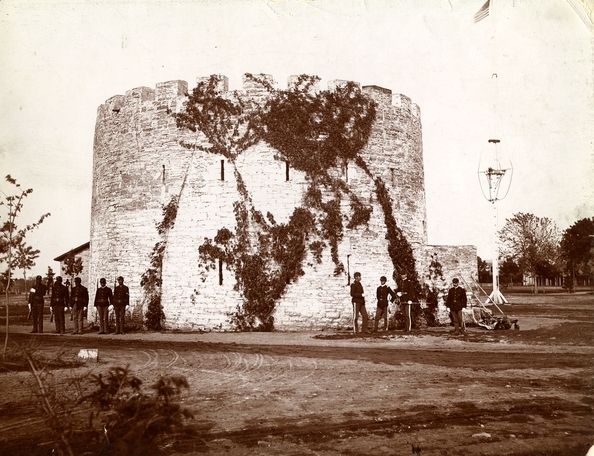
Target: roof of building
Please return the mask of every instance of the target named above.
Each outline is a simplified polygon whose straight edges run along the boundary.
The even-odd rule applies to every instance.
[[[54,261],[56,261],[60,262],[69,255],[75,255],[89,249],[90,247],[90,242],[87,242],[75,248],[74,248],[67,252],[62,254],[54,259]]]

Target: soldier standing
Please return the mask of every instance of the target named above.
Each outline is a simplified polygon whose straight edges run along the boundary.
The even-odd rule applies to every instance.
[[[30,291],[28,301],[33,321],[33,329],[30,333],[43,333],[43,321],[44,299],[46,292],[46,286],[42,282],[42,278],[39,274],[36,278],[34,285]]]
[[[62,283],[62,278],[58,275],[52,288],[51,300],[50,304],[53,309],[56,329],[55,333],[65,334],[65,320],[64,316],[65,308],[67,308],[69,303],[69,293],[67,288]]]
[[[73,334],[83,334],[83,321],[85,313],[87,309],[89,298],[87,288],[81,285],[81,279],[77,277],[74,279],[75,285],[72,289],[70,302],[71,310],[73,313],[74,329]]]
[[[355,271],[354,276],[355,281],[350,285],[350,293],[352,298],[353,310],[353,325],[354,333],[358,333],[358,314],[360,313],[362,317],[362,326],[361,333],[367,333],[368,319],[368,315],[366,311],[365,304],[364,290],[361,281],[361,274]]]
[[[100,278],[100,287],[97,289],[94,302],[94,306],[98,309],[97,310],[99,317],[100,329],[99,334],[106,334],[108,331],[108,321],[109,307],[112,303],[113,296],[111,288],[107,287],[105,278]]]
[[[465,289],[459,286],[459,279],[457,278],[452,279],[453,287],[448,292],[448,294],[445,305],[450,309],[452,316],[455,329],[453,334],[457,335],[460,334],[464,334],[465,330],[465,326],[463,320],[462,309],[467,307],[467,298]]]
[[[376,332],[378,328],[378,324],[383,315],[384,321],[384,330],[387,331],[388,329],[388,296],[390,296],[392,301],[396,298],[396,294],[390,287],[386,285],[387,279],[384,275],[380,279],[380,285],[377,289],[376,293],[377,301],[377,308],[375,316],[374,332]]]
[[[124,334],[124,325],[125,309],[129,304],[129,288],[124,285],[124,278],[121,276],[117,278],[118,285],[114,289],[113,299],[113,303],[115,314],[116,326],[116,330],[115,334]]]
[[[401,309],[404,315],[405,332],[410,332],[412,329],[412,322],[411,309],[413,301],[415,301],[415,295],[414,284],[408,278],[406,273],[402,273],[402,281],[399,287],[400,291],[396,294],[400,297]]]

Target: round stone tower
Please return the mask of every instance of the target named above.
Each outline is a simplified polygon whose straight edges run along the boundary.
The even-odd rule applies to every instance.
[[[156,84],[156,89],[140,87],[109,99],[98,109],[94,146],[90,276],[90,293],[103,276],[111,286],[120,274],[130,288],[132,312],[140,316],[146,311],[140,277],[150,266],[150,256],[156,243],[162,240],[155,226],[163,219],[163,207],[176,197],[179,206],[174,226],[168,231],[162,266],[162,299],[167,327],[183,329],[229,329],[229,315],[243,299],[234,288],[234,274],[221,265],[205,274],[199,270],[198,248],[206,238],[212,239],[221,227],[233,227],[236,223],[232,205],[239,199],[236,176],[240,175],[256,209],[274,214],[277,223],[285,222],[302,200],[308,182],[302,172],[288,169],[285,163],[275,159],[275,150],[262,141],[243,153],[232,164],[223,157],[195,148],[184,147],[182,143],[205,143],[203,134],[178,129],[173,114],[182,111],[188,96],[188,84],[182,80]],[[381,275],[392,276],[393,267],[387,251],[386,228],[382,210],[376,197],[374,180],[354,163],[336,172],[354,194],[373,208],[369,223],[354,229],[346,229],[338,248],[338,256],[348,270],[336,277],[328,247],[323,253],[322,262],[305,261],[303,276],[289,286],[276,307],[274,316],[276,329],[317,329],[349,325],[352,315],[348,285],[348,273],[361,272],[368,295],[372,295]],[[374,178],[381,178],[389,193],[395,220],[410,244],[418,264],[424,262],[427,239],[421,121],[419,108],[406,97],[376,86],[364,86],[361,91],[377,103],[377,114],[368,143],[360,154]],[[245,78],[240,97],[261,102],[268,93],[252,79]],[[221,76],[218,91],[228,93],[227,78]],[[329,83],[329,89],[346,81],[335,80]],[[349,201],[341,202],[344,211],[349,212]]]

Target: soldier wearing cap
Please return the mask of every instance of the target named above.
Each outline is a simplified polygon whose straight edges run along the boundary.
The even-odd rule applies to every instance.
[[[375,316],[374,330],[372,331],[376,332],[378,328],[378,324],[381,318],[384,317],[384,330],[387,331],[389,326],[388,325],[388,297],[389,295],[392,302],[396,298],[396,294],[390,287],[386,285],[387,279],[385,276],[380,276],[380,286],[376,289],[377,304],[377,308]]]
[[[400,298],[401,309],[404,316],[405,332],[410,332],[412,329],[412,315],[411,308],[413,303],[416,299],[416,296],[413,282],[409,279],[407,274],[403,272],[402,276],[402,280],[399,286],[399,291],[397,294]]]
[[[116,334],[124,334],[124,325],[125,309],[129,304],[129,288],[124,285],[124,278],[121,276],[117,278],[118,285],[114,288],[113,299],[113,304],[115,313],[116,327]]]
[[[358,323],[358,315],[361,314],[362,318],[362,324],[361,333],[368,333],[368,316],[365,305],[364,287],[361,283],[361,272],[354,272],[354,281],[350,287],[350,293],[352,298],[353,310],[353,327],[354,333],[359,332]]]
[[[43,333],[43,321],[44,299],[47,290],[45,285],[42,282],[42,278],[39,274],[36,278],[34,286],[31,288],[28,299],[31,315],[33,322],[33,328],[32,333]]]
[[[111,288],[107,287],[105,278],[100,278],[100,287],[97,289],[94,302],[94,306],[98,309],[97,310],[99,317],[100,329],[99,334],[106,334],[108,331],[108,323],[109,307],[112,303],[113,298],[113,294]]]
[[[65,322],[64,313],[69,304],[69,293],[67,287],[62,284],[62,278],[58,275],[52,288],[50,305],[53,309],[55,321],[56,333],[65,334]]]
[[[74,278],[75,285],[72,289],[70,301],[70,306],[73,313],[74,329],[73,334],[82,334],[83,330],[83,321],[88,305],[89,297],[87,288],[81,285],[81,279],[78,277]]]
[[[467,307],[467,298],[465,289],[459,286],[459,279],[455,277],[452,281],[453,287],[449,289],[445,305],[450,309],[455,329],[453,334],[464,334],[465,330],[465,326],[463,320],[462,309]]]

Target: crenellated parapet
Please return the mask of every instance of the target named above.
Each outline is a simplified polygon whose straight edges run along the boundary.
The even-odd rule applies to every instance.
[[[229,86],[228,77],[223,75],[217,75],[218,77],[217,83],[215,89],[215,91],[220,93],[224,93],[229,91]],[[203,77],[198,77],[196,81],[197,85],[201,83],[206,83],[210,80],[210,76],[207,76]]]
[[[103,112],[111,112],[118,113],[125,107],[131,109],[139,109],[148,105],[153,105],[155,109],[170,110],[178,113],[180,99],[189,96],[188,82],[181,80],[173,80],[165,82],[157,83],[154,89],[147,87],[139,87],[129,90],[123,95],[116,95],[108,99],[98,109]],[[334,90],[338,87],[342,87],[349,82],[353,82],[366,95],[375,101],[380,108],[393,107],[408,113],[416,118],[420,118],[420,108],[405,95],[394,93],[389,89],[373,85],[361,86],[359,82],[335,79],[327,82],[327,90]],[[263,80],[274,86],[274,80],[272,75],[266,74],[251,75],[245,74],[242,79],[241,95],[254,98],[266,98],[267,89],[259,80]],[[218,74],[218,82],[215,90],[222,94],[230,93],[228,76]],[[290,75],[287,80],[287,89],[294,87],[300,75]],[[196,78],[196,84],[209,81],[210,75]],[[319,90],[319,85],[315,84],[314,90]]]

